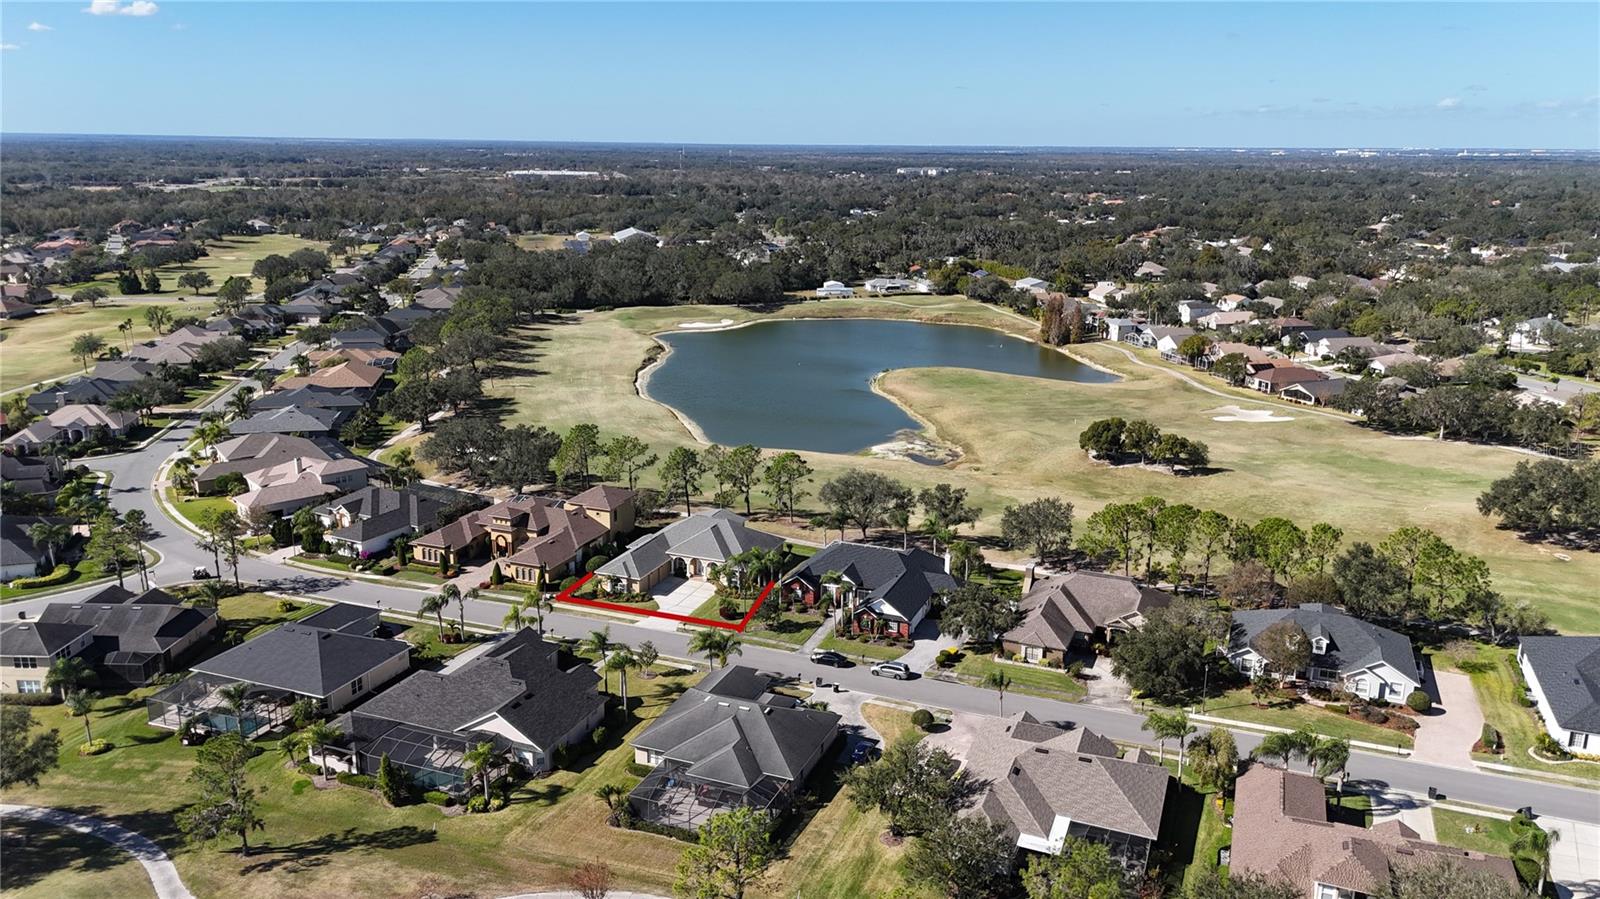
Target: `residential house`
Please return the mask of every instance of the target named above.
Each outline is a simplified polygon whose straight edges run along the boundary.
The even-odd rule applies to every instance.
[[[252,738],[287,724],[292,718],[292,705],[309,698],[322,713],[339,713],[404,674],[409,668],[409,645],[401,641],[374,636],[351,627],[331,628],[301,622],[284,624],[192,666],[191,676],[146,700],[150,725],[175,731],[193,717],[213,731],[238,732]],[[229,705],[220,692],[230,684],[248,684],[248,697],[242,708]]]
[[[34,456],[16,456],[8,454],[0,454],[0,479],[19,495],[34,496],[51,493],[57,489],[62,475],[62,464],[60,458],[52,455]]]
[[[1205,354],[1199,361],[1199,367],[1208,370],[1214,367],[1217,361],[1228,355],[1241,355],[1247,364],[1252,363],[1263,366],[1270,366],[1275,357],[1265,349],[1241,342],[1219,341],[1210,345]]]
[[[413,559],[431,565],[457,565],[486,556],[502,561],[501,573],[521,583],[542,585],[579,572],[578,566],[602,546],[614,543],[634,529],[634,492],[619,487],[597,486],[568,499],[518,495],[484,509],[472,512],[439,529],[414,540],[410,545]]]
[[[980,814],[1002,828],[1019,849],[1053,855],[1060,854],[1068,837],[1100,843],[1135,877],[1143,873],[1152,847],[1159,835],[1170,782],[1169,770],[1143,749],[1134,749],[1120,759],[1116,743],[1085,728],[1065,728],[1042,723],[1026,712],[1005,720],[1003,728],[991,724],[979,729],[966,756],[964,770],[982,790],[970,814]]]
[[[1306,899],[1358,899],[1387,893],[1394,869],[1428,863],[1453,865],[1458,870],[1484,871],[1507,881],[1508,895],[1520,891],[1515,869],[1508,859],[1444,846],[1422,840],[1417,832],[1396,818],[1369,828],[1330,820],[1324,785],[1313,776],[1257,763],[1236,781],[1230,871],[1234,875],[1255,875],[1290,886]]]
[[[659,246],[662,242],[658,236],[650,232],[632,227],[627,227],[613,233],[613,240],[618,243],[623,243],[635,240],[646,240]]]
[[[629,806],[636,818],[653,824],[694,831],[713,815],[740,807],[750,807],[778,815],[789,806],[810,774],[821,764],[839,736],[839,714],[800,707],[796,699],[771,692],[771,678],[743,665],[716,670],[681,696],[633,740],[636,764],[655,767],[629,795]]]
[[[1279,621],[1290,621],[1310,640],[1310,660],[1305,670],[1273,673],[1320,687],[1345,691],[1366,699],[1403,702],[1412,692],[1421,688],[1422,678],[1409,637],[1351,616],[1339,609],[1325,604],[1307,603],[1296,608],[1241,610],[1233,612],[1227,658],[1239,670],[1252,676],[1268,672],[1271,666],[1258,649],[1261,634]]]
[[[886,278],[881,277],[869,279],[863,283],[864,288],[867,293],[873,295],[885,295],[907,293],[915,290],[915,284],[909,280],[902,278]]]
[[[392,370],[401,354],[392,350],[363,348],[337,348],[313,350],[306,354],[312,367],[318,369],[344,362],[350,362]]]
[[[370,485],[314,508],[314,513],[325,529],[324,539],[354,556],[365,556],[388,549],[395,539],[403,535],[415,536],[433,527],[440,512],[459,497],[454,491],[419,484],[398,490],[378,485]]]
[[[97,405],[75,404],[60,408],[5,439],[0,445],[22,454],[43,452],[47,447],[63,444],[76,444],[92,438],[121,439],[138,423],[139,417],[134,413],[111,410]]]
[[[1368,368],[1383,375],[1388,375],[1396,366],[1418,364],[1425,364],[1429,361],[1420,356],[1407,352],[1401,351],[1399,352],[1390,352],[1374,356],[1368,360]]]
[[[231,339],[229,334],[209,330],[199,325],[187,325],[173,331],[157,340],[135,344],[125,353],[125,358],[159,364],[188,365],[194,362],[201,347],[222,340]]]
[[[936,598],[955,589],[958,583],[947,569],[947,561],[918,547],[900,549],[836,540],[782,577],[781,590],[810,607],[822,600],[838,609],[853,632],[888,633],[909,637],[930,611]]]
[[[1185,325],[1193,325],[1199,323],[1201,319],[1218,311],[1218,307],[1208,302],[1189,300],[1178,303],[1178,309],[1181,322]]]
[[[75,405],[106,405],[120,392],[130,386],[126,382],[110,380],[96,376],[75,378],[50,385],[28,396],[26,403],[31,411],[43,415]]]
[[[508,753],[513,761],[527,771],[541,773],[552,769],[557,750],[584,741],[605,716],[605,697],[596,689],[601,679],[591,666],[525,628],[495,644],[492,648],[451,671],[417,671],[342,717],[334,725],[344,734],[343,747],[332,750],[349,759],[339,767],[375,775],[385,755],[422,788],[460,794],[471,787],[464,756],[478,743],[487,742]]]
[[[1313,341],[1308,340],[1303,349],[1306,354],[1314,358],[1334,359],[1346,351],[1354,351],[1369,357],[1388,354],[1391,349],[1366,337],[1323,337]]]
[[[1505,338],[1507,348],[1514,351],[1542,351],[1548,349],[1557,335],[1571,331],[1570,327],[1554,316],[1541,316],[1522,321],[1515,324]]]
[[[366,485],[370,470],[368,462],[352,458],[341,458],[310,461],[297,457],[270,467],[245,473],[247,491],[232,498],[240,514],[248,520],[251,515],[260,513],[284,516],[329,497],[338,496]]]
[[[1160,280],[1166,277],[1168,273],[1168,268],[1152,261],[1146,261],[1139,266],[1134,273],[1134,277],[1153,280]]]
[[[26,285],[5,284],[5,293],[0,296],[0,320],[13,320],[31,317],[39,313],[37,306],[12,296],[9,288],[24,286]]]
[[[450,310],[459,298],[463,288],[440,285],[419,290],[413,297],[412,306],[437,312],[442,312]]]
[[[1592,757],[1600,756],[1600,637],[1584,636],[1523,636],[1518,649],[1518,661],[1536,710],[1550,736],[1568,752]]]
[[[728,559],[755,547],[775,549],[783,545],[782,538],[751,528],[743,517],[726,509],[703,510],[635,540],[619,555],[595,571],[611,592],[642,593],[670,576],[692,579],[704,579],[712,565],[725,565]]]
[[[42,523],[63,524],[69,522],[66,518],[17,515],[9,512],[0,516],[0,582],[8,583],[19,578],[33,577],[49,570],[49,553],[44,547],[37,545],[28,532],[29,527]],[[61,549],[57,549],[57,558],[61,557]]]
[[[1143,325],[1142,321],[1130,318],[1118,318],[1106,317],[1102,323],[1105,338],[1114,342],[1135,342],[1138,338],[1140,329]]]
[[[249,408],[254,413],[291,408],[303,410],[316,409],[332,413],[333,417],[329,424],[329,432],[337,431],[360,409],[371,402],[371,397],[367,392],[357,389],[338,389],[319,387],[298,387],[284,390],[275,390],[262,395],[252,401]]]
[[[304,291],[279,306],[287,321],[313,325],[320,324],[334,315],[340,310],[340,304],[331,302],[325,297],[315,294],[308,294]]]
[[[387,373],[386,368],[361,362],[348,361],[315,370],[306,376],[288,378],[278,383],[278,389],[285,390],[307,387],[335,390],[359,390],[371,392],[377,388]],[[381,342],[375,349],[383,349]]]
[[[1246,376],[1245,385],[1251,389],[1271,395],[1277,395],[1285,388],[1293,384],[1328,380],[1328,375],[1314,370],[1291,364],[1274,364],[1251,372]]]
[[[306,436],[330,434],[338,430],[339,422],[344,416],[340,410],[311,406],[302,407],[287,406],[276,408],[269,408],[245,418],[232,421],[229,426],[229,432],[236,436],[254,434],[277,434]]]
[[[1198,321],[1201,326],[1213,330],[1219,330],[1237,327],[1254,323],[1257,319],[1254,313],[1246,310],[1226,311],[1219,310],[1202,316]]]
[[[34,621],[15,619],[0,625],[0,692],[28,694],[43,693],[50,667],[59,659],[80,656],[93,644],[93,628],[83,624]]]
[[[1093,302],[1104,305],[1111,300],[1124,294],[1125,290],[1121,288],[1113,281],[1099,281],[1087,293],[1087,297]]]
[[[326,436],[309,438],[283,434],[253,433],[235,437],[211,447],[208,452],[212,461],[197,469],[194,476],[196,490],[200,493],[212,493],[219,478],[230,473],[246,475],[298,459],[308,463],[338,459],[354,458],[344,447]]]
[[[181,670],[184,660],[214,636],[218,627],[217,611],[182,605],[177,598],[157,588],[138,594],[114,585],[78,603],[51,603],[39,614],[38,623],[81,625],[91,628],[92,642],[79,654],[102,675],[101,683],[129,688],[147,685],[157,676]]]
[[[816,290],[816,296],[820,298],[849,298],[854,296],[854,290],[842,282],[834,280],[829,280]]]
[[[1290,316],[1274,318],[1270,324],[1274,332],[1281,338],[1287,339],[1316,330],[1313,323],[1304,319]]]
[[[1348,388],[1350,380],[1345,378],[1324,378],[1320,380],[1300,381],[1286,385],[1279,390],[1277,395],[1286,400],[1310,406],[1329,406]]]
[[[1015,289],[1028,291],[1042,297],[1050,291],[1050,283],[1042,279],[1034,277],[1025,277],[1017,280],[1013,285]]]
[[[1120,634],[1142,627],[1148,612],[1171,604],[1173,597],[1164,591],[1140,584],[1135,578],[1087,571],[1078,571],[1043,579],[1025,589],[1018,606],[1021,622],[1001,637],[1001,648],[1006,655],[1023,657],[1028,662],[1050,660],[1063,664],[1068,653],[1087,650],[1097,644],[1109,644]]]
[[[1179,354],[1179,348],[1187,338],[1197,333],[1195,329],[1184,327],[1146,326],[1143,331],[1141,345],[1154,347],[1165,360],[1176,362],[1188,362]]]

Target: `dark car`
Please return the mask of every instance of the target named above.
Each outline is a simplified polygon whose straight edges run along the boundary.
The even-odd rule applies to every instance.
[[[851,764],[865,764],[873,761],[876,755],[876,746],[869,742],[861,742],[854,746],[851,752],[850,757]]]
[[[842,654],[835,651],[818,649],[812,652],[810,656],[810,661],[817,664],[827,665],[837,667],[845,667],[849,665],[848,659]]]

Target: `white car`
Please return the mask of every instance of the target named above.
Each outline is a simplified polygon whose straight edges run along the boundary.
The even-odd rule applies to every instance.
[[[874,664],[870,670],[873,675],[903,680],[910,679],[913,671],[905,663],[896,661],[886,661]]]

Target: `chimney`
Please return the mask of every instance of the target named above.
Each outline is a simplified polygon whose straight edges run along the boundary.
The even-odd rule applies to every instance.
[[[1036,563],[1029,561],[1024,568],[1021,589],[1024,594],[1028,593],[1032,588],[1034,584],[1036,567]]]

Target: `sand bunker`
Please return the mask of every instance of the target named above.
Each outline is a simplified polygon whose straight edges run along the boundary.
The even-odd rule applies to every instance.
[[[717,322],[709,322],[697,321],[680,323],[677,327],[684,329],[710,329],[723,328],[733,324],[733,320],[725,318]]]
[[[1220,414],[1213,415],[1213,421],[1226,422],[1249,422],[1253,423],[1272,422],[1283,422],[1296,420],[1291,416],[1281,415],[1270,409],[1244,409],[1235,405],[1230,405],[1209,411]]]

